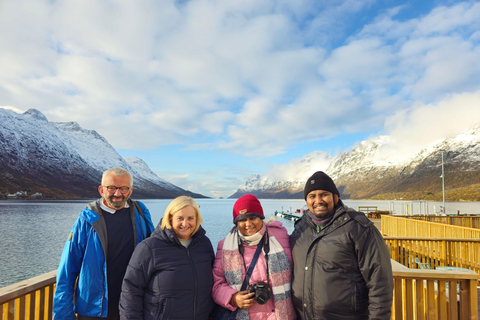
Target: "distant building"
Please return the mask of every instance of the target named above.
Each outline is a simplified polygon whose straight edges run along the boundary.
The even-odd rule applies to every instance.
[[[14,194],[9,194],[7,195],[7,199],[18,199],[19,197],[20,196],[16,193]]]

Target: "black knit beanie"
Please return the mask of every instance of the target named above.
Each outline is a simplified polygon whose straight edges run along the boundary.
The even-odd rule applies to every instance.
[[[317,171],[308,179],[305,185],[304,191],[304,195],[305,201],[308,194],[312,191],[317,190],[321,190],[328,191],[339,196],[340,196],[335,184],[331,178],[328,175],[321,171]]]

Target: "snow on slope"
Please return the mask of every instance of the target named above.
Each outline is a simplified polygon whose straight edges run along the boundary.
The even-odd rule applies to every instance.
[[[125,157],[124,159],[130,168],[132,168],[132,171],[137,173],[137,175],[147,180],[163,187],[167,189],[174,190],[181,190],[180,188],[158,177],[148,166],[143,160],[137,157]]]
[[[399,152],[391,136],[381,136],[360,142],[352,150],[333,157],[321,151],[315,151],[301,158],[292,161],[284,165],[278,165],[264,174],[250,177],[240,191],[244,192],[281,190],[287,187],[297,191],[302,189],[307,178],[316,171],[324,171],[331,176],[334,180],[351,172],[366,172],[370,169],[387,168],[403,168],[408,166],[412,169],[419,165],[430,156],[445,150],[451,152],[451,161],[480,162],[480,124],[452,138],[442,138],[432,143],[419,152],[411,156],[407,157]]]
[[[113,167],[124,167],[132,173],[135,181],[141,184],[143,179],[169,190],[178,191],[182,189],[160,178],[154,173],[150,169],[144,161],[138,158],[123,159],[106,139],[93,130],[83,129],[77,122],[50,122],[39,110],[31,109],[22,114],[9,110],[0,108],[0,136],[9,141],[3,144],[5,154],[19,154],[22,163],[28,163],[32,161],[28,158],[32,151],[38,149],[41,156],[49,158],[41,160],[48,161],[61,161],[69,167],[64,169],[70,170],[87,165],[101,172]]]

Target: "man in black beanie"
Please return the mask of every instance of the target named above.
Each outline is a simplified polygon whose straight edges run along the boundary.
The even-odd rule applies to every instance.
[[[390,319],[393,296],[393,277],[389,252],[379,231],[365,215],[345,206],[340,199],[340,194],[333,180],[322,171],[317,171],[306,181],[304,195],[309,210],[296,222],[294,230],[290,237],[290,242],[294,267],[292,281],[292,298],[298,319]]]

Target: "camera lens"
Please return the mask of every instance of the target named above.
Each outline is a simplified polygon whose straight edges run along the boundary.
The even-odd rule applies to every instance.
[[[255,292],[255,299],[258,303],[262,305],[266,303],[271,296],[271,290],[269,286],[264,282],[257,282],[259,283],[249,285],[248,291],[249,293],[254,292]]]

